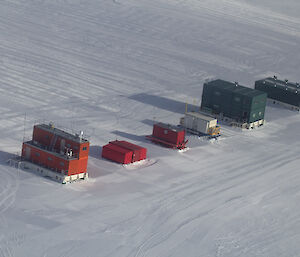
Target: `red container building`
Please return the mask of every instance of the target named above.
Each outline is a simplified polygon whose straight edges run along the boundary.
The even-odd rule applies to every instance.
[[[168,147],[174,148],[183,149],[185,148],[188,141],[187,139],[185,142],[185,130],[182,128],[168,124],[160,123],[156,123],[158,124],[154,124],[152,136],[148,136],[148,138],[154,142],[162,144]]]
[[[82,135],[74,135],[54,127],[52,124],[40,124],[34,126],[32,140],[23,143],[22,152],[22,159],[31,163],[41,167],[36,169],[37,171],[45,173],[49,176],[63,182],[63,183],[81,178],[87,178],[87,168],[89,148],[89,141],[83,138]]]
[[[108,142],[110,143],[102,147],[102,157],[119,163],[126,164],[132,163],[138,161],[146,159],[147,149],[134,144],[130,143],[126,141],[121,141],[115,140],[117,141]]]

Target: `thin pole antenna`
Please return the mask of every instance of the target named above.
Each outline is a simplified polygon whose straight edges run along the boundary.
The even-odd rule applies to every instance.
[[[193,99],[193,111],[197,111],[195,110],[196,104],[196,99]]]
[[[24,118],[24,123],[23,136],[23,144],[25,142],[25,138],[26,124],[26,113],[25,111]]]

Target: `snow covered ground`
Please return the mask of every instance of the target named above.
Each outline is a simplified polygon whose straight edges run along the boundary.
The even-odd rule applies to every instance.
[[[143,136],[151,133],[153,120],[177,124],[184,111],[185,101],[195,105],[200,104],[203,83],[206,79],[221,78],[253,87],[255,80],[274,74],[292,81],[299,81],[300,51],[300,6],[297,0],[278,1],[220,0],[2,0],[0,11],[0,247],[0,257],[103,256],[108,257],[231,257],[279,257],[300,257],[300,169],[300,117],[297,113],[275,106],[267,106],[266,126],[252,131],[241,131],[223,126],[224,137],[216,142],[201,141],[195,137],[190,137],[190,151],[180,153],[151,144]],[[22,140],[31,136],[32,125],[45,120],[52,120],[59,126],[76,131],[84,130],[91,142],[89,165],[90,181],[63,185],[27,172],[9,167],[5,161],[20,152]],[[128,140],[147,147],[151,165],[137,169],[124,167],[100,158],[101,146],[116,138]]]

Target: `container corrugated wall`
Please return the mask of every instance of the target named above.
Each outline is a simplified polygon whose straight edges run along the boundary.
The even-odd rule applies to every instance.
[[[218,114],[222,114],[227,117],[234,119],[237,121],[250,123],[259,120],[264,119],[265,108],[266,104],[266,99],[267,95],[263,92],[256,90],[237,85],[233,83],[221,80],[216,80],[204,84],[202,97],[201,108],[202,110],[207,111]]]
[[[267,93],[268,97],[268,98],[276,100],[285,103],[298,107],[300,106],[300,88],[299,84],[285,83],[285,81],[276,80],[272,78],[267,78],[265,79],[256,81],[255,83],[255,87],[256,89]]]
[[[184,143],[185,139],[185,131],[183,130],[174,130],[171,128],[166,127],[168,126],[162,126],[162,125],[158,123],[159,124],[154,124],[153,128],[153,132],[152,136],[163,140],[169,143],[173,144],[177,146],[180,144]]]

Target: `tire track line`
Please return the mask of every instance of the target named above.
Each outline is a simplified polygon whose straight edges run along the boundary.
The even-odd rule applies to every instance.
[[[298,158],[298,153],[290,154],[294,152],[292,151],[285,152],[283,156],[280,152],[272,158],[262,163],[253,163],[253,161],[247,163],[248,168],[246,172],[227,177],[212,184],[195,190],[188,190],[191,188],[195,188],[197,183],[190,183],[182,187],[178,187],[174,190],[170,190],[166,197],[158,203],[161,208],[159,208],[154,212],[159,214],[163,210],[171,210],[172,215],[168,215],[161,221],[164,228],[165,221],[166,222],[181,212],[189,209],[195,205],[200,201],[215,196],[219,195],[229,190],[234,187],[250,181],[255,178],[261,176],[262,173],[270,172],[276,168],[281,167]],[[162,229],[160,226],[161,230],[149,236],[138,248],[135,257],[141,256],[145,256],[148,251],[167,240],[170,236],[172,234],[181,229],[194,220],[202,216],[197,215],[188,221],[181,222],[177,228],[178,229],[171,229],[171,231],[167,228]],[[245,165],[236,165],[231,168],[227,168],[226,173],[230,173],[230,169],[239,169]],[[216,209],[221,208],[218,205],[201,215],[204,216]],[[229,181],[235,181],[240,177],[245,177],[241,180],[239,180],[233,185],[227,185]],[[259,170],[258,167],[267,165],[268,167],[261,172],[254,172]],[[207,194],[205,189],[214,189]],[[169,197],[180,193],[180,197]],[[225,185],[220,190],[218,184]],[[173,207],[178,205],[182,207],[173,209]],[[187,201],[190,197],[193,201]],[[180,205],[179,202],[184,204]],[[223,204],[227,204],[225,201]],[[252,170],[253,172],[248,172]]]

